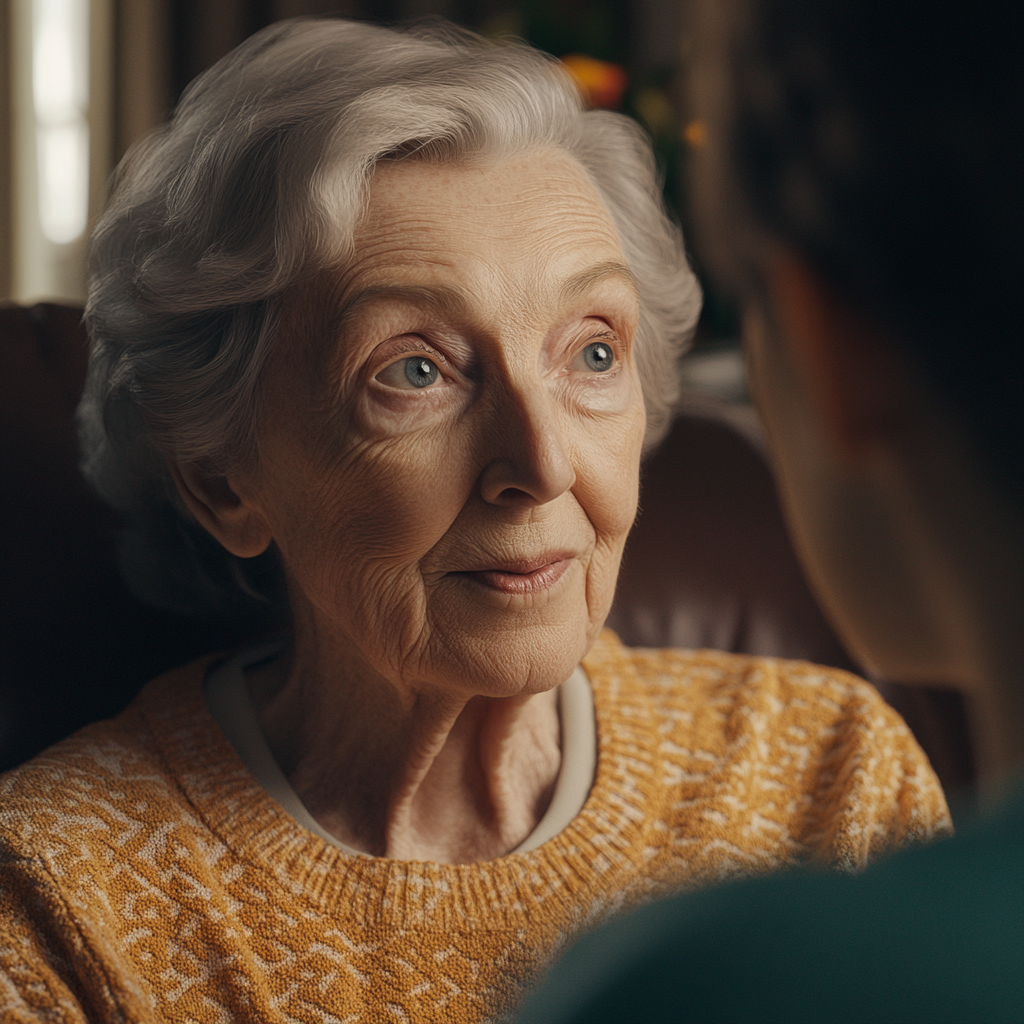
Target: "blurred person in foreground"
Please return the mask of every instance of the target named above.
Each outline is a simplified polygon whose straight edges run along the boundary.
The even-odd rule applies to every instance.
[[[706,0],[696,9],[694,95],[708,141],[695,160],[695,212],[719,273],[740,295],[753,391],[767,430],[792,531],[816,589],[852,651],[877,674],[904,682],[941,681],[967,694],[981,780],[980,815],[954,839],[895,856],[858,877],[791,875],[727,886],[651,905],[587,937],[564,958],[521,1014],[520,1022],[681,1021],[1024,1021],[1024,628],[1024,516],[1022,512],[1022,239],[1022,7],[1004,3],[941,5]]]

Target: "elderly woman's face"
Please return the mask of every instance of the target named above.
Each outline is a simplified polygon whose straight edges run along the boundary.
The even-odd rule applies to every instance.
[[[611,605],[622,548],[635,515],[645,414],[633,348],[639,302],[608,212],[583,171],[565,155],[545,151],[511,162],[473,167],[407,161],[378,167],[351,263],[291,302],[268,374],[259,466],[239,484],[279,545],[297,613],[390,679],[493,696],[542,691],[564,681],[595,638]]]

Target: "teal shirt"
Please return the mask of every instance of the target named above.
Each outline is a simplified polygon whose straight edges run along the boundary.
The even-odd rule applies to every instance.
[[[858,876],[795,873],[742,882],[673,898],[643,908],[592,933],[571,949],[520,1011],[518,1024],[588,1024],[637,1022],[868,1022],[1024,1022],[1024,787],[992,815],[963,830],[959,837],[901,853]]]

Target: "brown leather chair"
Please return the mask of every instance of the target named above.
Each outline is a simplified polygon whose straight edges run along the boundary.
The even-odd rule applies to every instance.
[[[152,609],[135,600],[121,581],[115,554],[116,518],[90,490],[78,469],[74,414],[83,383],[87,357],[81,310],[41,303],[29,309],[9,306],[0,309],[0,559],[4,569],[0,593],[0,770],[11,767],[88,722],[117,713],[149,677],[199,655],[246,640],[246,632]]]
[[[11,767],[89,721],[115,714],[153,675],[210,651],[229,648],[252,638],[254,630],[196,620],[146,607],[130,594],[119,577],[115,552],[116,518],[91,492],[78,470],[74,412],[84,379],[87,346],[79,309],[41,303],[31,308],[0,307],[0,556],[4,569],[0,600],[0,769]],[[641,514],[628,544],[610,624],[629,645],[711,647],[737,652],[795,658],[856,670],[811,595],[787,537],[774,486],[753,421],[737,421],[737,410],[708,401],[683,404],[666,441],[643,466]],[[947,788],[965,785],[973,774],[962,704],[956,694],[887,686],[884,691],[913,727]]]

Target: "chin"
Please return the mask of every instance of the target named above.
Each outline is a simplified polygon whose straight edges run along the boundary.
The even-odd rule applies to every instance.
[[[431,658],[439,683],[450,685],[457,680],[478,695],[501,698],[546,692],[560,685],[571,675],[592,644],[586,617],[581,615],[573,622],[545,623],[518,616],[489,624],[489,628],[471,631],[459,630],[457,634],[435,635],[432,644],[439,658]]]

